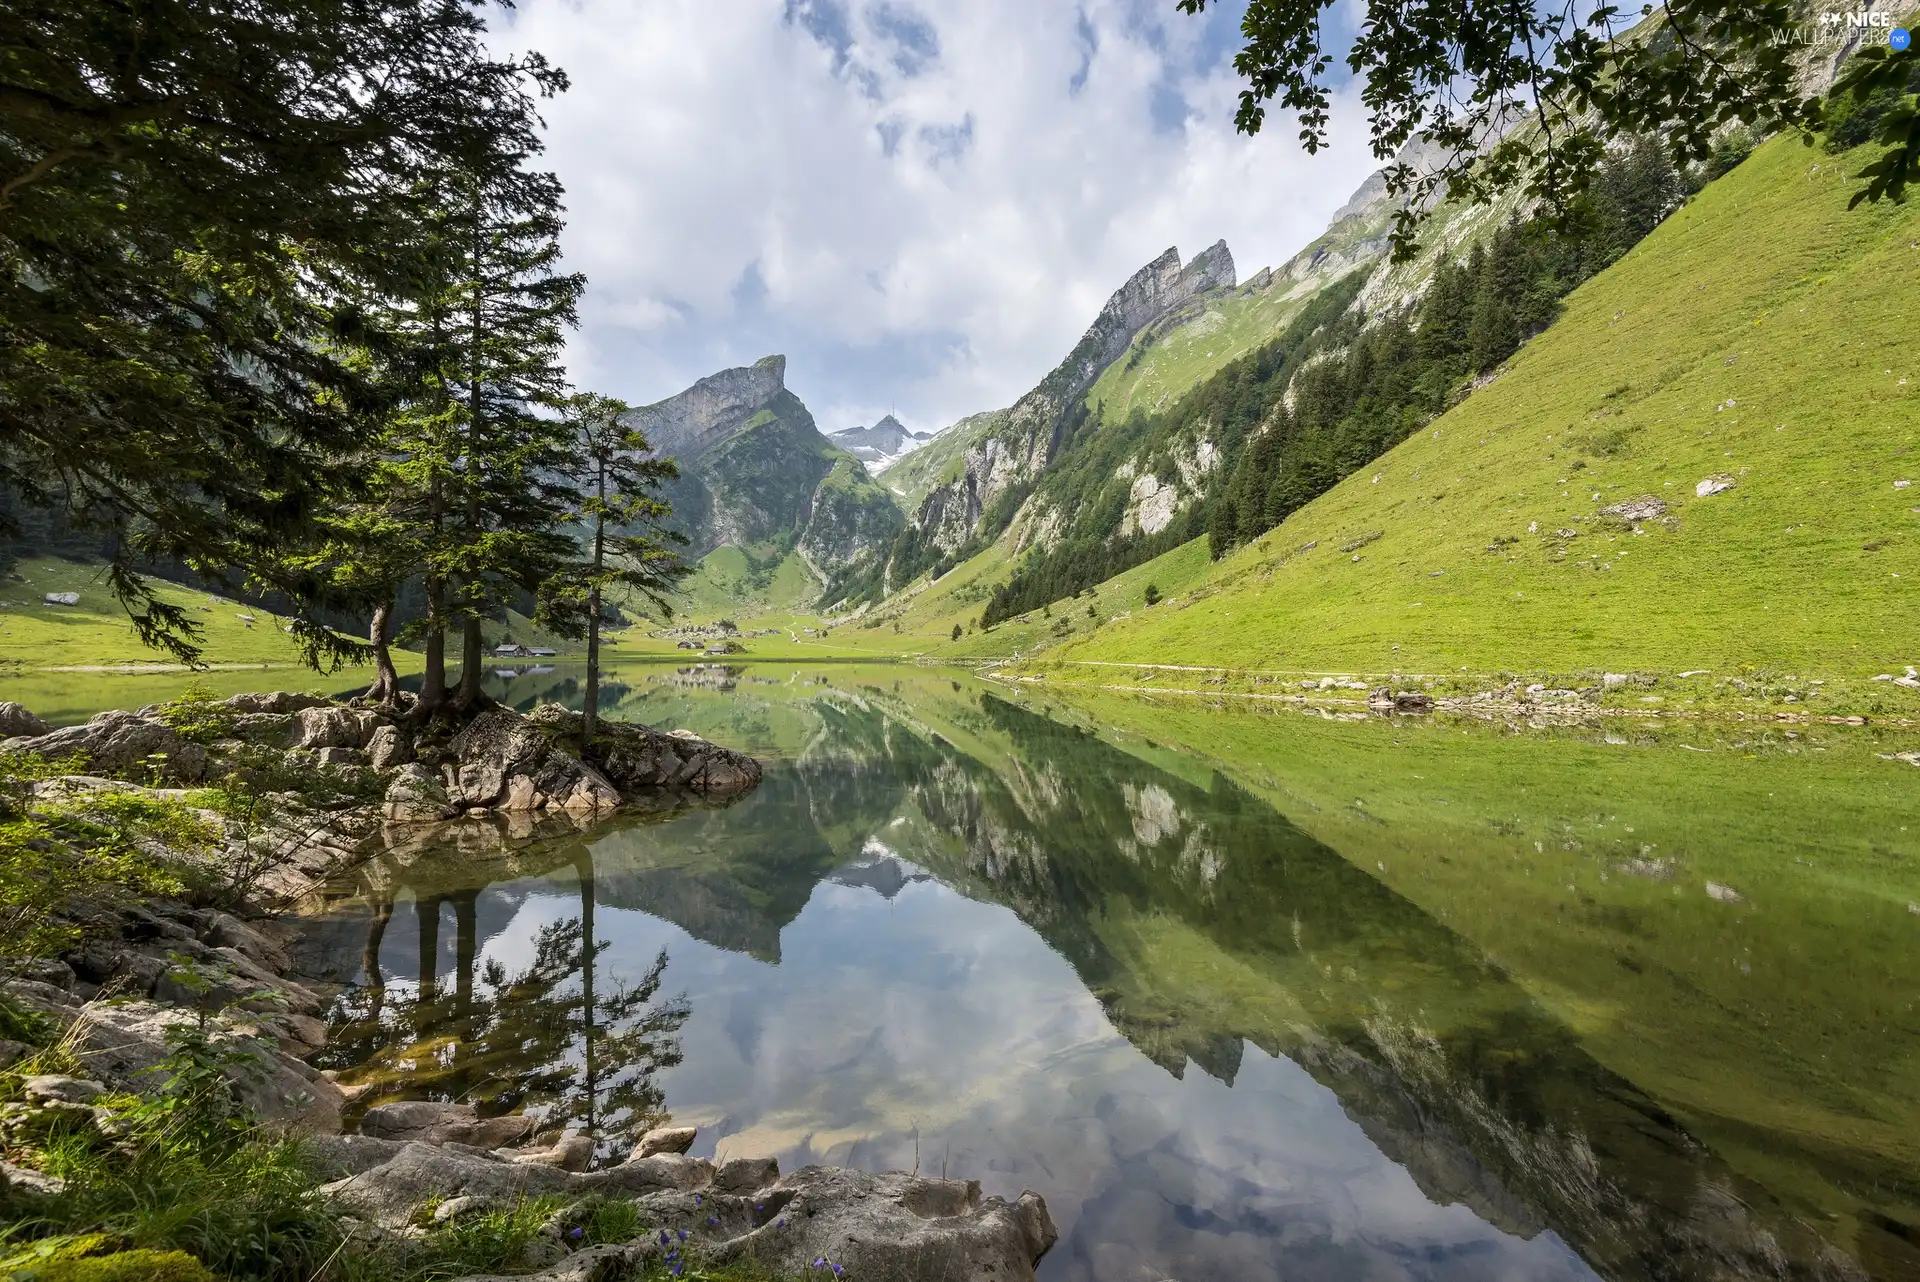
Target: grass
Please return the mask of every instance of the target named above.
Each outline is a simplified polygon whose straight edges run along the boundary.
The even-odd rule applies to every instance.
[[[1563,318],[1522,350],[1496,380],[1385,457],[1201,575],[1181,599],[1058,646],[1050,660],[1210,665],[1235,670],[1403,672],[1574,670],[1816,673],[1865,680],[1919,659],[1920,491],[1895,484],[1920,477],[1920,373],[1911,352],[1920,288],[1920,205],[1845,208],[1859,156],[1834,158],[1777,139],[1670,218],[1627,257],[1571,295]],[[1667,505],[1663,519],[1616,520],[1602,509],[1647,495]],[[1696,498],[1696,483],[1724,473],[1733,488]],[[1881,684],[1886,711],[1914,701]]]
[[[109,593],[101,563],[47,557],[19,561],[0,586],[0,667],[92,667],[143,666],[170,663],[168,656],[142,646],[119,603]],[[170,584],[155,583],[162,601],[184,607],[202,625],[208,663],[295,666],[301,662],[297,646],[282,631],[282,621],[267,610],[245,606],[229,599]],[[46,594],[77,591],[81,601],[76,607],[45,604]]]

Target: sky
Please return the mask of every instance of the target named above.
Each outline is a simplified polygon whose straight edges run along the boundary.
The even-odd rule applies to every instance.
[[[1337,93],[1329,148],[1308,157],[1283,112],[1253,139],[1236,134],[1232,120],[1240,85],[1231,68],[1243,0],[1187,17],[1163,0],[523,0],[495,27],[502,50],[538,49],[570,74],[571,91],[543,105],[550,165],[568,188],[567,264],[590,280],[568,361],[576,386],[645,404],[671,395],[707,374],[777,352],[788,356],[787,382],[827,432],[874,422],[890,411],[912,430],[936,430],[965,415],[1011,404],[1063,357],[1119,284],[1170,245],[1186,259],[1225,237],[1242,280],[1304,247],[1373,168],[1357,99]]]

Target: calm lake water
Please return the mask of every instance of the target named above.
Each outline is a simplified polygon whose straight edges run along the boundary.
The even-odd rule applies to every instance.
[[[977,1177],[990,1193],[1042,1192],[1062,1235],[1040,1272],[1055,1282],[1260,1282],[1267,1279],[1903,1278],[1920,1276],[1920,775],[1874,732],[1646,726],[1531,730],[1095,697],[1050,701],[920,668],[735,668],[617,672],[606,699],[613,715],[696,730],[767,760],[766,782],[736,806],[573,829],[470,827],[395,849],[339,883],[310,924],[308,963],[346,983],[326,1061],[391,1098],[472,1098],[491,1111],[533,1106],[592,1126],[615,1161],[638,1125],[663,1114],[702,1127],[696,1151]],[[494,681],[510,702],[578,697],[563,669]]]

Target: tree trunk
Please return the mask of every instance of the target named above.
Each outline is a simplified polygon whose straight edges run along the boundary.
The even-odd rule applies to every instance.
[[[601,594],[599,585],[595,583],[589,590],[588,601],[589,613],[581,748],[584,760],[596,731],[600,668],[599,644],[600,638],[600,613]]]
[[[601,586],[599,577],[604,566],[605,544],[605,508],[607,463],[603,458],[599,464],[596,482],[600,504],[595,513],[593,552],[591,567],[592,576],[588,597],[586,685],[582,729],[582,755],[584,760],[597,728],[597,707],[599,684],[599,653]]]
[[[424,720],[434,714],[444,703],[446,693],[445,670],[444,583],[438,579],[429,579],[427,585],[429,609],[428,624],[425,640],[424,669],[421,693],[414,710],[415,719]]]
[[[455,705],[463,710],[474,707],[485,699],[480,690],[484,643],[481,620],[474,616],[464,621],[462,632],[462,669]]]
[[[399,679],[390,653],[388,632],[392,607],[392,602],[383,602],[375,607],[369,627],[369,639],[374,651],[376,674],[374,682],[367,692],[367,697],[389,705],[396,702],[400,693]]]

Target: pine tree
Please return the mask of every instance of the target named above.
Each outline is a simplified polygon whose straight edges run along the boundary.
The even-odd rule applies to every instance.
[[[320,584],[297,567],[314,519],[354,491],[368,435],[387,409],[365,361],[395,341],[374,319],[415,272],[412,191],[423,173],[523,152],[537,143],[529,94],[565,86],[540,58],[496,59],[485,50],[480,13],[460,0],[288,0],[271,6],[10,1],[0,79],[0,327],[0,487],[111,537],[113,585],[144,641],[194,660],[197,629],[188,613],[160,601],[139,573],[151,560],[176,559],[216,582],[249,577],[294,599],[304,639],[320,652],[347,653],[316,620]]]
[[[581,750],[590,748],[596,729],[599,691],[601,627],[611,588],[637,595],[666,617],[672,614],[666,595],[688,570],[668,544],[685,542],[683,537],[662,528],[671,508],[658,497],[660,484],[679,475],[672,460],[650,458],[651,448],[641,431],[622,425],[630,407],[615,398],[583,393],[569,402],[567,420],[574,434],[572,476],[582,495],[575,519],[585,528],[585,554],[563,564],[542,585],[539,618],[565,635],[585,635],[587,647]]]

